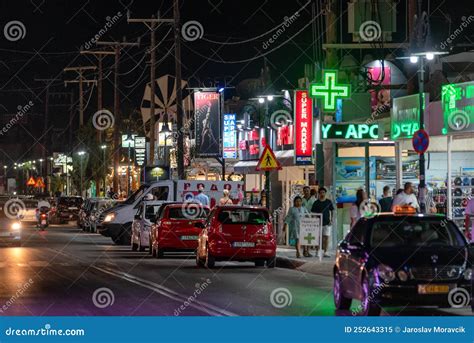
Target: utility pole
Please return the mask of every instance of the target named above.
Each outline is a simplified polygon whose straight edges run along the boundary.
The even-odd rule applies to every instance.
[[[155,92],[155,81],[156,77],[155,75],[156,53],[156,37],[155,32],[160,23],[173,23],[175,20],[167,19],[160,19],[160,15],[159,12],[156,19],[153,15],[150,19],[129,18],[129,12],[127,15],[127,21],[130,23],[141,23],[147,26],[150,31],[151,36],[149,53],[150,51],[150,89],[151,93],[150,106],[150,160],[148,161],[149,165],[155,165],[155,140],[156,142],[155,129],[156,122],[155,115],[155,109],[156,105],[154,100]]]
[[[97,88],[97,110],[99,111],[103,109],[103,82],[102,84],[103,78],[103,67],[102,62],[103,58],[109,55],[113,55],[116,53],[113,51],[103,51],[99,50],[95,51],[88,50],[84,50],[79,52],[84,55],[87,54],[92,55],[96,57],[98,61],[98,65]],[[97,139],[99,143],[102,142],[102,131],[97,129]]]
[[[179,0],[174,0],[173,4],[174,20],[174,32],[175,50],[175,54],[176,96],[177,111],[176,114],[177,132],[182,132],[183,124],[183,118],[184,114],[182,101],[181,72],[181,40],[180,23]],[[177,156],[178,178],[182,180],[186,178],[184,167],[184,138],[182,134],[178,134],[177,143]]]
[[[114,126],[113,143],[114,164],[113,183],[113,191],[118,193],[119,180],[118,176],[118,172],[120,156],[120,130],[120,109],[119,86],[119,76],[120,54],[121,49],[125,47],[135,47],[139,46],[139,40],[137,43],[133,43],[124,41],[123,42],[103,41],[99,41],[95,43],[99,45],[112,47],[115,58],[114,67],[114,116],[115,122]]]
[[[74,71],[78,73],[78,79],[64,81],[66,86],[69,83],[79,83],[79,104],[80,118],[79,123],[80,121],[80,127],[82,127],[84,123],[84,96],[83,85],[84,83],[88,84],[92,83],[93,84],[97,84],[97,80],[89,80],[84,78],[84,71],[96,70],[96,66],[83,66],[79,67],[70,67],[64,68],[64,72],[70,71]]]

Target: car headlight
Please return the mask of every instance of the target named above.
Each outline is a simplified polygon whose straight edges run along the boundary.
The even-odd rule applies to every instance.
[[[472,268],[468,268],[464,271],[463,276],[465,280],[471,280],[472,278]]]
[[[380,264],[377,268],[378,273],[381,278],[386,282],[390,282],[394,280],[395,278],[395,273],[392,268],[386,265],[382,264]]]
[[[114,220],[115,218],[115,213],[111,213],[107,214],[104,220],[104,222],[110,222]]]
[[[21,224],[19,222],[15,222],[11,225],[11,229],[14,230],[20,230],[21,228]]]

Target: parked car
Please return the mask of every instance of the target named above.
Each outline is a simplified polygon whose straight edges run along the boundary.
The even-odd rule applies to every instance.
[[[449,307],[449,297],[454,298],[453,292],[465,293],[466,301],[471,293],[472,254],[469,258],[469,244],[454,222],[441,215],[424,215],[398,208],[395,213],[384,213],[368,218],[361,218],[338,246],[334,271],[334,301],[337,309],[346,310],[350,308],[353,299],[361,300],[360,315],[379,315],[383,306],[428,306]]]
[[[104,197],[98,197],[96,198],[89,198],[84,201],[79,211],[78,216],[77,223],[78,227],[83,229],[83,231],[90,232],[96,232],[97,223],[98,223],[100,215],[105,211],[115,205],[117,201],[113,199]]]
[[[62,196],[58,198],[57,203],[55,207],[51,212],[53,222],[60,224],[69,222],[71,220],[77,220],[79,215],[79,210],[83,202],[82,197],[78,196]]]
[[[21,220],[23,223],[36,224],[38,221],[37,212],[38,214],[38,200],[31,199],[27,199],[25,200],[21,200],[25,206],[23,211],[22,209],[21,212]]]
[[[250,261],[254,262],[256,266],[263,266],[266,264],[269,269],[275,267],[276,259],[276,239],[268,210],[264,207],[248,206],[217,206],[212,211],[204,224],[196,224],[197,227],[203,227],[198,239],[198,247],[196,257],[196,262],[198,266],[206,266],[213,269],[216,261]]]
[[[0,211],[0,243],[6,243],[11,244],[15,246],[21,246],[21,233],[22,225],[19,219],[13,218],[8,217],[2,207]]]
[[[195,252],[197,248],[199,235],[203,227],[196,227],[197,223],[203,224],[209,213],[209,207],[193,202],[186,202],[184,203],[176,203],[164,204],[160,210],[156,223],[152,228],[150,244],[151,253],[153,257],[162,257],[165,252],[174,251],[186,251]]]
[[[143,201],[139,206],[135,215],[132,225],[131,243],[131,247],[132,251],[143,251],[149,246],[150,238],[150,233],[152,224],[156,221],[156,216],[158,211],[164,202],[161,201]]]

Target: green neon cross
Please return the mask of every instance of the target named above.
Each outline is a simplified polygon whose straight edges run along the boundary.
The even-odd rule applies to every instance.
[[[351,91],[351,86],[348,84],[337,84],[338,76],[338,70],[323,70],[323,75],[324,83],[322,84],[310,83],[310,96],[317,98],[324,98],[323,107],[323,111],[330,112],[336,112],[336,98],[349,98]]]
[[[312,233],[310,233],[305,237],[304,238],[305,240],[309,242],[310,245],[313,239],[315,240],[317,238],[313,236]]]

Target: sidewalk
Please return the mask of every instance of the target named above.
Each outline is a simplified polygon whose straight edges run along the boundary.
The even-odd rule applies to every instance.
[[[277,267],[283,268],[296,269],[308,273],[330,277],[333,276],[332,272],[335,260],[335,256],[334,252],[330,252],[331,257],[327,258],[323,258],[321,262],[315,254],[315,250],[311,250],[310,252],[314,257],[302,257],[298,259],[296,257],[295,249],[290,247],[283,246],[279,246],[277,249]]]

